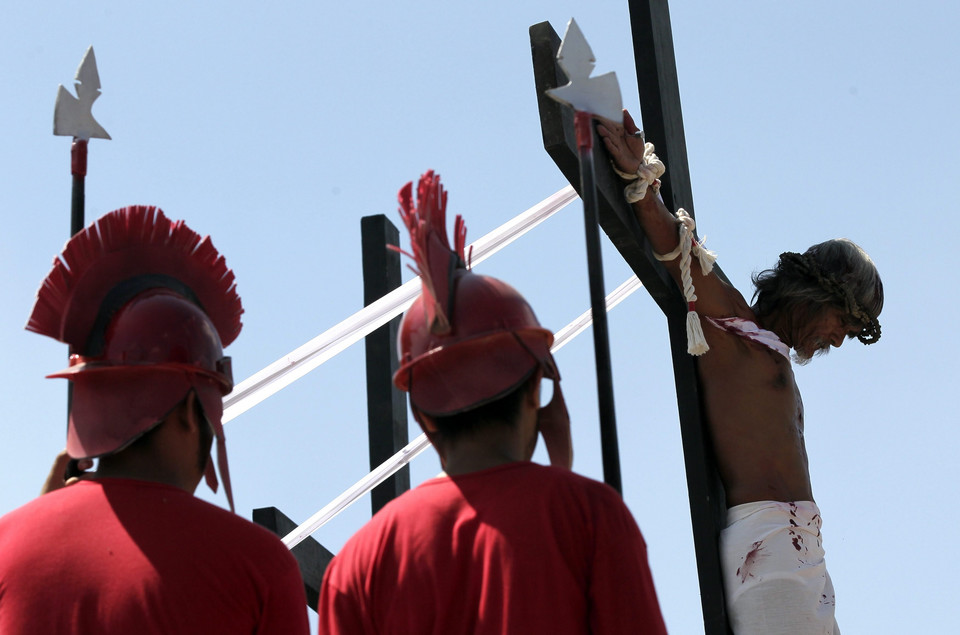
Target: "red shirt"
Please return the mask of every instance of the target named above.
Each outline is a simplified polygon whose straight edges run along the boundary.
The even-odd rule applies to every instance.
[[[180,489],[163,484],[121,479],[97,479],[78,483],[40,497],[0,518],[0,632],[4,635],[33,635],[47,633],[148,635],[157,634],[306,634],[308,630],[305,595],[296,561],[276,536],[232,513],[205,502]]]
[[[528,463],[513,463],[465,475],[432,479],[388,504],[344,546],[325,573],[319,605],[320,633],[359,635],[365,633],[426,635],[536,633],[563,634],[666,633],[647,561],[645,541],[619,494],[607,486],[565,470]]]

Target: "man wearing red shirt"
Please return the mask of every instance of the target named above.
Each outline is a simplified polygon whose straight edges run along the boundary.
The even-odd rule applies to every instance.
[[[47,487],[54,490],[0,518],[0,634],[15,635],[50,633],[148,635],[170,633],[204,635],[246,633],[293,635],[308,633],[304,591],[295,559],[279,540],[268,531],[192,495],[203,476],[216,489],[217,480],[210,449],[216,438],[219,472],[232,510],[233,505],[222,425],[222,396],[233,388],[230,363],[221,350],[239,334],[242,309],[230,271],[211,243],[179,222],[170,222],[158,208],[137,206],[113,211],[72,238],[41,287],[27,328],[71,345],[70,367],[51,376],[70,378],[74,388],[67,437],[67,455],[78,460],[100,459],[96,471],[63,488],[64,454],[55,466]]]
[[[423,283],[423,293],[406,314],[400,330],[401,365],[393,381],[410,394],[412,411],[439,455],[445,472],[388,504],[344,546],[325,573],[319,607],[321,633],[506,634],[665,633],[641,533],[619,495],[606,485],[571,473],[572,456],[569,423],[551,350],[553,334],[540,326],[524,297],[502,281],[470,272],[464,260],[465,231],[461,218],[456,219],[454,248],[450,248],[445,229],[446,195],[432,171],[421,177],[415,209],[410,183],[400,192],[401,214],[411,234],[413,252]],[[552,465],[544,467],[531,462],[539,431],[544,438]],[[540,409],[539,394],[542,379],[554,380],[552,403]]]

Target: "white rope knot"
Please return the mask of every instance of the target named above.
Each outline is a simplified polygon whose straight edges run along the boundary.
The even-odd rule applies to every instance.
[[[645,197],[648,188],[652,188],[653,192],[658,192],[660,184],[658,179],[665,173],[665,167],[654,152],[654,145],[648,142],[644,146],[644,153],[637,171],[633,174],[621,171],[614,164],[613,168],[619,176],[625,180],[633,181],[624,190],[624,194],[628,203],[634,203],[641,200]]]
[[[676,249],[665,255],[654,254],[659,261],[671,261],[680,256],[680,266],[682,286],[684,297],[688,304],[688,311],[686,321],[688,345],[688,353],[697,356],[701,355],[709,350],[702,328],[699,316],[696,310],[696,302],[697,298],[693,284],[690,269],[691,254],[697,255],[703,275],[707,275],[712,271],[717,255],[703,247],[701,242],[694,241],[693,233],[696,226],[695,221],[682,207],[677,213],[677,217],[680,222],[679,233],[679,243]]]

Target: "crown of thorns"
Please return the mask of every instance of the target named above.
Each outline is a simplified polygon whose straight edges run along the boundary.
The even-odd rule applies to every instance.
[[[877,319],[866,312],[855,299],[850,289],[841,283],[833,274],[823,271],[819,263],[809,255],[792,252],[781,253],[780,259],[781,269],[790,269],[805,275],[815,280],[819,287],[828,293],[844,306],[846,312],[864,326],[856,337],[864,344],[872,344],[879,340],[881,333],[881,328]]]

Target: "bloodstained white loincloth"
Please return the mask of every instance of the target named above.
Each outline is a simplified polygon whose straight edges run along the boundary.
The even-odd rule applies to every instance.
[[[833,586],[826,568],[820,534],[821,520],[817,505],[810,501],[786,502],[760,501],[734,506],[728,510],[726,526],[720,537],[720,549],[729,621],[735,635],[839,635],[840,631],[835,620],[835,598]]]

